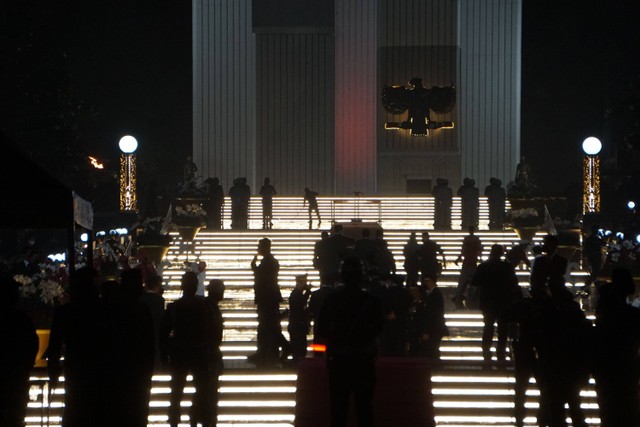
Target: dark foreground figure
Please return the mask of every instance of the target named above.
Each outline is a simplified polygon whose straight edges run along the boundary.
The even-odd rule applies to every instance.
[[[108,425],[104,404],[107,384],[104,368],[110,369],[110,362],[107,357],[108,347],[104,339],[92,339],[92,337],[106,337],[106,331],[103,313],[94,279],[94,270],[82,267],[70,275],[70,302],[58,308],[53,319],[48,350],[48,371],[51,388],[55,388],[62,370],[61,360],[64,355],[65,403],[62,422],[63,427],[82,426],[97,426]]]
[[[373,426],[373,401],[376,378],[375,373],[375,361],[377,353],[377,337],[381,333],[384,322],[382,306],[379,300],[361,289],[364,276],[361,261],[356,257],[348,257],[343,263],[341,273],[343,287],[328,295],[321,312],[318,328],[319,339],[327,344],[327,366],[329,374],[329,380],[331,407],[331,427],[345,427],[347,423],[350,397],[353,393],[357,420],[360,427]]]
[[[23,426],[24,422],[29,394],[29,375],[38,350],[38,338],[32,321],[26,313],[16,309],[18,298],[18,284],[7,275],[0,278],[0,320],[2,327],[0,331],[0,342],[3,348],[0,352],[0,426],[13,427]]]
[[[195,272],[187,272],[182,276],[181,285],[183,296],[168,306],[163,316],[160,333],[161,347],[164,362],[169,364],[171,376],[171,394],[169,412],[169,424],[173,427],[179,424],[181,411],[180,404],[182,400],[188,374],[192,373],[195,392],[192,398],[192,405],[189,412],[191,426],[195,427],[199,422],[203,427],[212,425],[211,412],[210,392],[215,365],[212,361],[216,359],[216,335],[214,325],[214,316],[208,302],[203,298],[195,296],[199,281]]]
[[[632,278],[628,270],[618,269],[613,272],[611,283],[607,283],[600,288],[595,322],[593,375],[595,380],[602,427],[640,427],[640,310],[626,303],[626,297],[635,290]]]

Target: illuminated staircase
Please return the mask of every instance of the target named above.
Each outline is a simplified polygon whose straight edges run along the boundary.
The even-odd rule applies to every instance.
[[[294,426],[296,372],[285,368],[267,372],[256,369],[246,362],[246,356],[255,352],[257,319],[253,302],[253,276],[249,266],[256,252],[258,240],[266,236],[272,240],[272,251],[280,263],[279,283],[286,301],[294,285],[294,276],[308,272],[310,283],[317,287],[318,276],[311,263],[314,243],[320,239],[320,231],[329,229],[333,221],[344,223],[358,217],[364,222],[379,222],[383,228],[385,239],[394,255],[398,272],[402,272],[402,249],[412,231],[430,230],[431,238],[442,245],[447,261],[439,285],[445,294],[447,307],[447,324],[452,334],[442,342],[442,363],[434,368],[432,374],[435,412],[437,425],[455,427],[512,426],[513,374],[511,363],[488,368],[482,362],[480,342],[482,323],[480,312],[472,310],[456,310],[451,302],[460,268],[452,262],[458,257],[465,232],[460,231],[460,202],[455,198],[452,213],[454,232],[433,232],[433,199],[428,197],[360,198],[318,198],[323,222],[320,229],[308,230],[307,210],[302,205],[302,198],[275,197],[273,205],[274,225],[272,230],[259,230],[262,224],[260,198],[252,198],[250,214],[250,231],[225,230],[216,232],[201,230],[192,246],[183,244],[177,234],[164,263],[165,298],[169,302],[179,297],[179,278],[185,272],[184,261],[201,260],[207,262],[207,279],[222,278],[226,286],[225,299],[221,304],[225,321],[224,343],[222,349],[226,369],[221,381],[219,426]],[[169,376],[155,375],[152,393],[150,425],[166,425],[169,390]],[[480,229],[477,233],[484,245],[484,259],[493,243],[501,243],[510,246],[519,239],[513,231],[496,232],[486,230],[488,222],[486,200],[481,198]],[[34,376],[34,399],[31,403],[27,425],[45,425],[38,392],[41,382]],[[583,394],[583,404],[591,425],[598,426],[599,422],[595,393],[592,385]],[[59,425],[63,390],[56,390],[51,407],[49,425]],[[537,402],[537,389],[533,383],[529,392],[527,425],[534,425]],[[586,275],[578,268],[571,276],[573,285],[582,286]],[[521,270],[517,272],[523,286],[528,280],[528,271]],[[224,227],[229,227],[229,215],[227,202]],[[286,336],[286,320],[281,326]],[[542,239],[540,233],[535,239],[536,244]]]

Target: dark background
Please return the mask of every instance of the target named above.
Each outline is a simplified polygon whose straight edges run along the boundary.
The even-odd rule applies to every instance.
[[[525,1],[523,11],[522,62],[522,152],[531,164],[534,178],[548,194],[581,191],[582,163],[582,141],[589,136],[597,136],[602,142],[602,197],[603,209],[615,216],[623,214],[627,199],[638,199],[638,154],[640,146],[638,137],[639,107],[638,26],[634,23],[640,9],[636,2],[622,2],[606,7],[606,3],[590,0],[582,2]]]
[[[191,110],[191,7],[189,1],[169,2],[136,1],[122,2],[64,0],[53,2],[27,0],[10,2],[0,12],[3,66],[0,89],[1,129],[44,166],[93,202],[96,211],[117,211],[119,154],[118,141],[125,134],[134,135],[138,141],[138,196],[166,193],[181,178],[183,161],[191,153],[192,133]],[[95,156],[106,165],[104,170],[95,170],[85,160],[87,155]]]
[[[7,2],[0,9],[1,63],[0,100],[0,128],[38,161],[94,202],[97,211],[117,209],[118,139],[127,132],[138,138],[139,195],[163,194],[179,180],[184,159],[190,154],[192,137],[191,106],[191,2],[166,2],[139,1],[121,2],[67,0],[52,2],[27,0]],[[522,67],[522,151],[531,166],[533,179],[547,195],[565,195],[581,193],[582,163],[581,142],[588,136],[598,136],[603,142],[603,210],[620,215],[627,199],[638,197],[639,110],[638,33],[636,22],[640,6],[625,2],[607,8],[599,1],[563,2],[544,0],[523,0]],[[274,22],[306,22],[313,7],[267,7],[271,2],[257,2],[255,25],[268,27]],[[87,154],[99,158],[107,167],[101,171],[90,168],[84,159]],[[273,10],[284,11],[291,16],[275,20]],[[301,6],[305,2],[271,1]]]

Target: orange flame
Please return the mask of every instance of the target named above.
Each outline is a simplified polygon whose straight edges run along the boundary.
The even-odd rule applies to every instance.
[[[89,159],[92,166],[97,169],[104,169],[104,165],[101,163],[95,158],[91,156],[88,156]]]

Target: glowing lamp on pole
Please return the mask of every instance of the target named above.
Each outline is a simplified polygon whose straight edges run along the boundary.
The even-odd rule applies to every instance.
[[[584,161],[583,190],[583,214],[596,213],[600,213],[600,163],[598,155],[602,148],[602,144],[598,138],[592,137],[588,137],[582,142],[582,147],[585,154]]]
[[[137,211],[136,178],[136,171],[135,152],[138,146],[137,140],[133,137],[128,135],[121,138],[119,142],[119,147],[122,152],[120,159],[120,212],[131,211]]]

